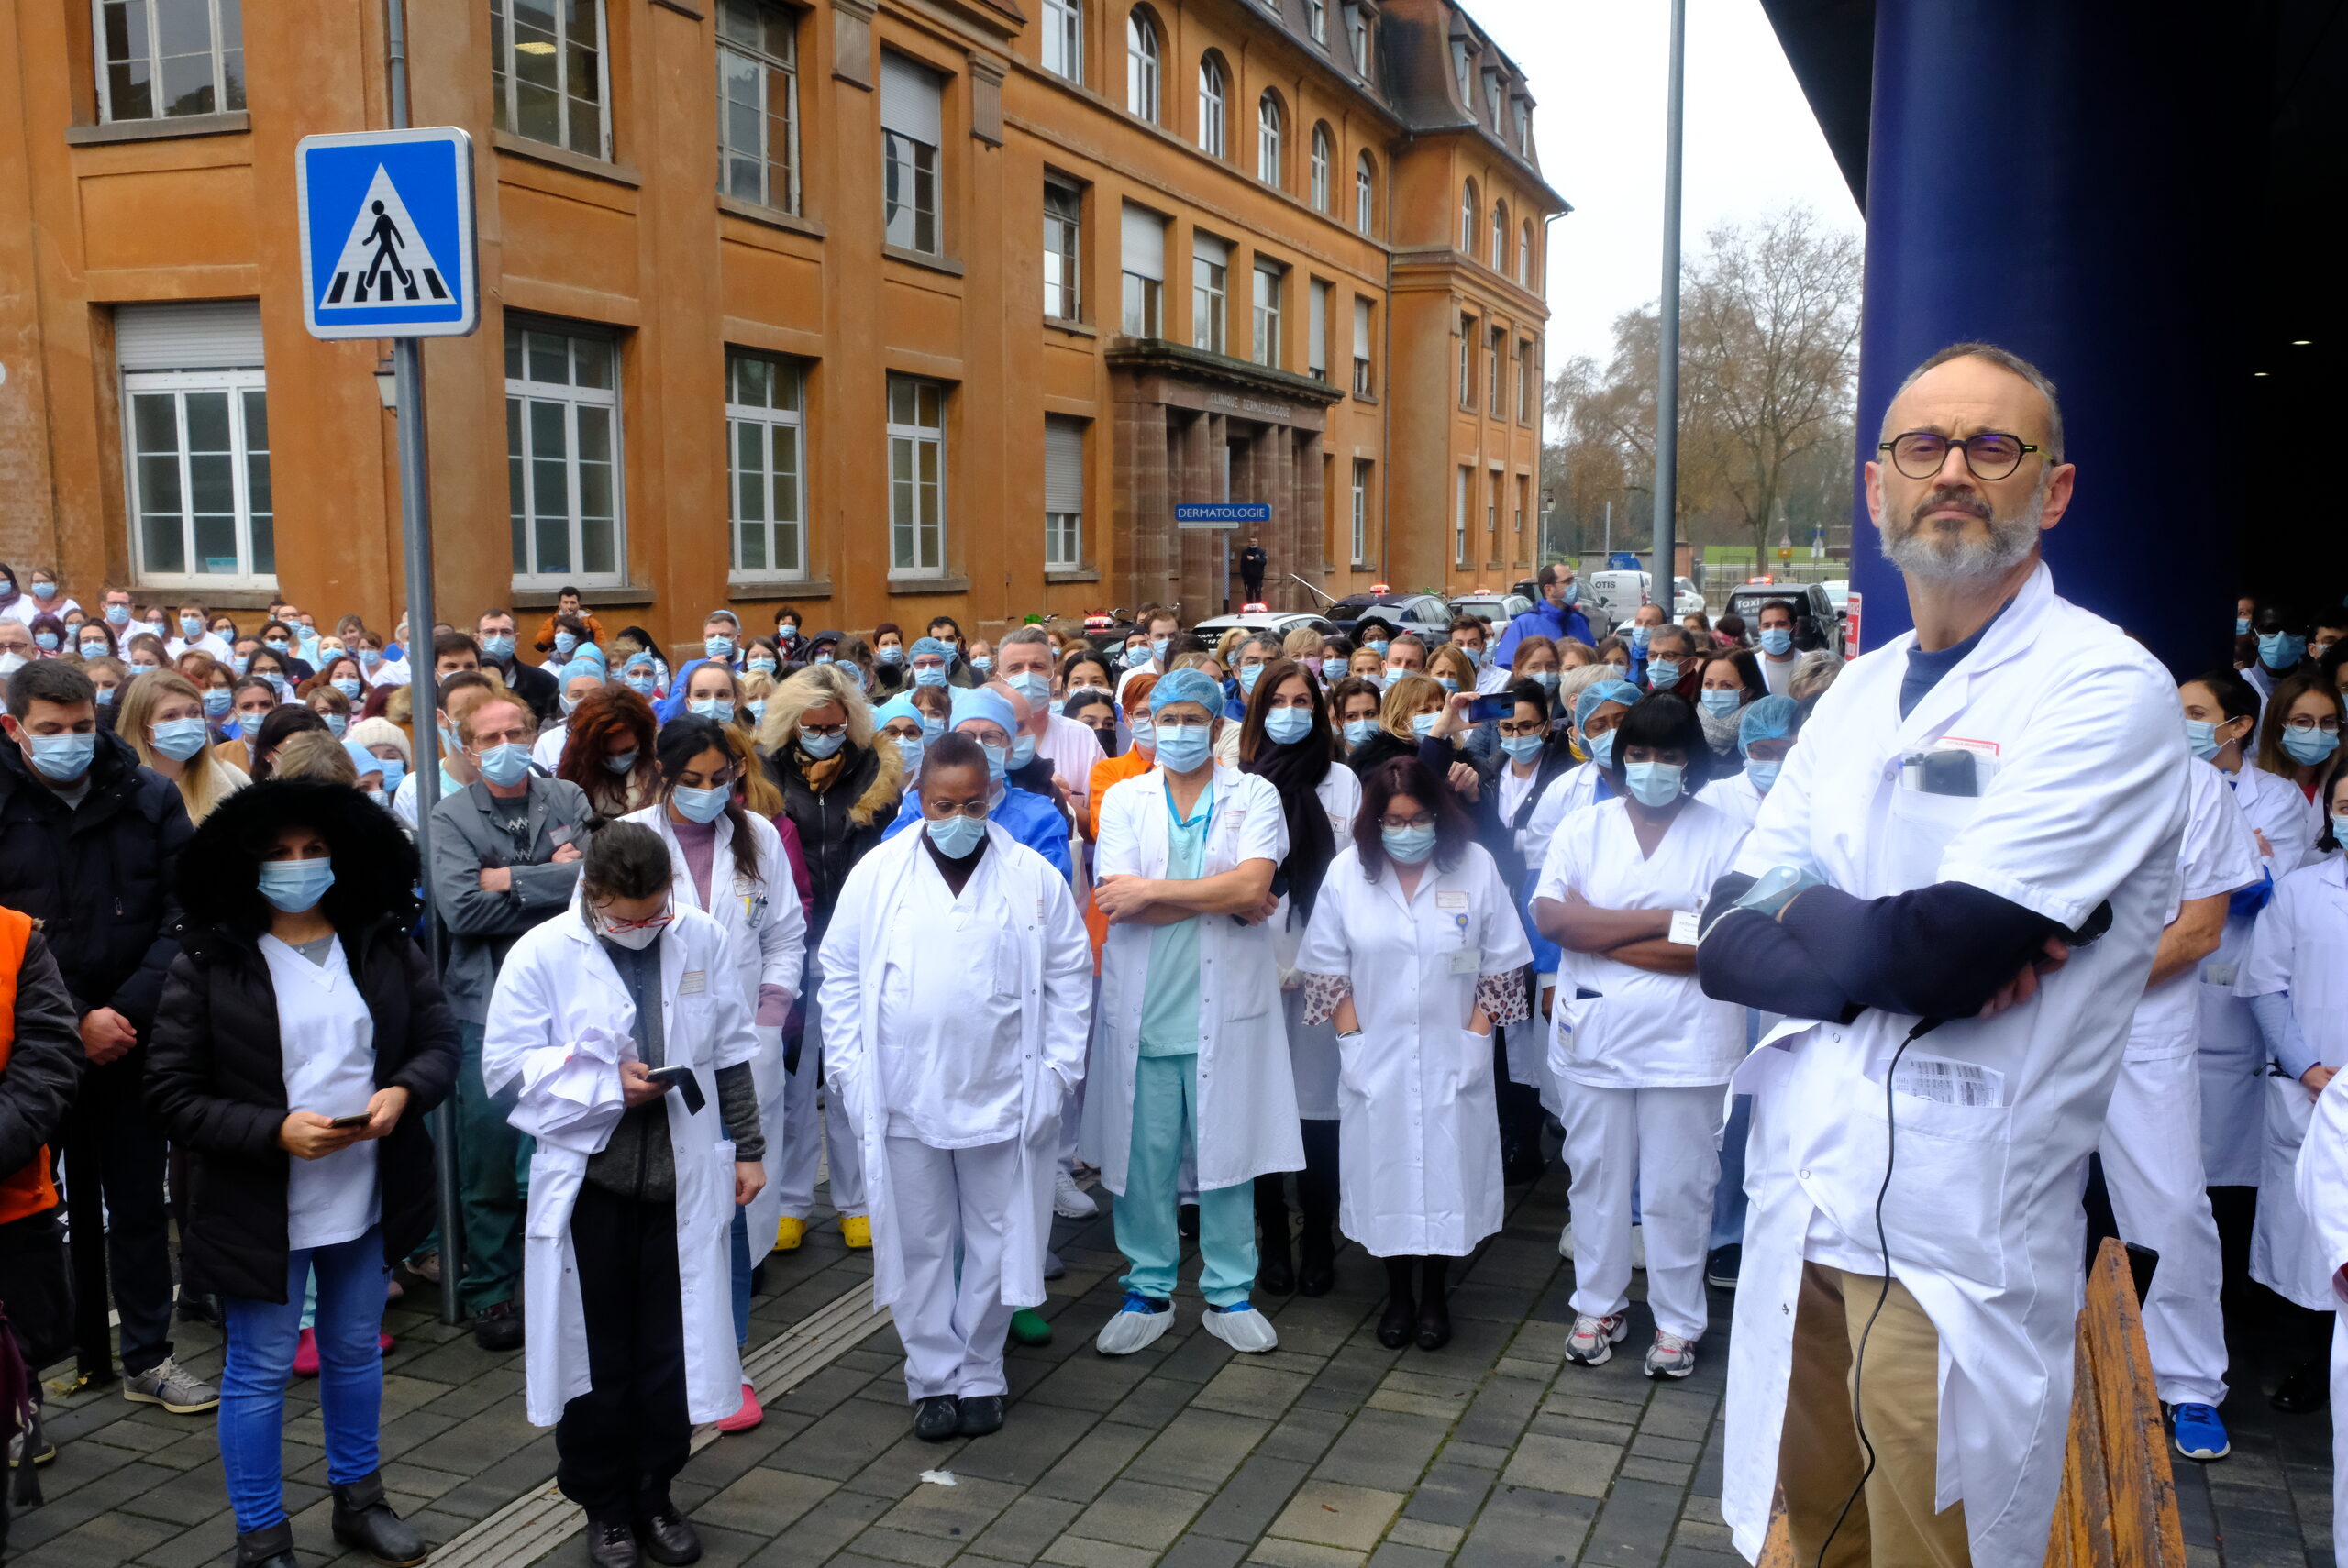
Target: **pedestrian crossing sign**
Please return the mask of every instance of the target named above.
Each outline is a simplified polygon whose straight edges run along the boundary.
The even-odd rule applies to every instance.
[[[478,326],[471,139],[460,127],[424,128],[309,136],[297,144],[297,166],[306,327],[314,337],[327,339],[469,336]]]

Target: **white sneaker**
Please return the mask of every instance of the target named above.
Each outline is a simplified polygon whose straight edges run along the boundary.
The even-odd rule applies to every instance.
[[[1242,1303],[1226,1309],[1208,1308],[1203,1316],[1203,1324],[1209,1332],[1243,1353],[1262,1353],[1276,1349],[1278,1342],[1276,1331],[1267,1317],[1249,1303]]]
[[[1603,1317],[1578,1314],[1569,1335],[1565,1353],[1567,1360],[1589,1366],[1602,1365],[1611,1358],[1613,1345],[1620,1343],[1628,1336],[1626,1315],[1617,1314]]]
[[[1631,1229],[1630,1252],[1634,1271],[1645,1271],[1647,1266],[1647,1261],[1643,1225],[1634,1224]]]
[[[1121,1309],[1111,1317],[1095,1340],[1098,1353],[1110,1355],[1129,1354],[1145,1348],[1165,1333],[1173,1325],[1174,1312],[1171,1301],[1155,1302],[1136,1293],[1128,1291]]]
[[[1570,1219],[1561,1230],[1557,1249],[1560,1256],[1569,1261],[1573,1258],[1574,1253],[1573,1242],[1574,1231],[1573,1223]]]
[[[1696,1364],[1694,1342],[1657,1330],[1654,1343],[1645,1358],[1645,1375],[1657,1380],[1684,1378],[1693,1373]]]
[[[1098,1202],[1079,1186],[1071,1173],[1065,1169],[1058,1171],[1055,1181],[1053,1207],[1055,1214],[1062,1218],[1075,1220],[1095,1217],[1099,1211]]]

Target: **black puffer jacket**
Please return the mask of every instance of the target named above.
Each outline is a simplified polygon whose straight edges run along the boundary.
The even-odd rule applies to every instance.
[[[178,944],[170,933],[180,914],[172,891],[174,862],[194,833],[179,790],[167,778],[141,767],[128,744],[112,733],[98,733],[88,794],[78,808],[69,806],[32,775],[18,745],[0,742],[0,902],[38,918],[79,1014],[110,1006],[146,1033]]]
[[[170,970],[149,1052],[148,1105],[174,1142],[191,1154],[187,1210],[182,1231],[183,1276],[188,1290],[277,1302],[286,1300],[288,1154],[277,1141],[287,1110],[277,999],[260,942],[268,915],[256,889],[259,845],[291,823],[316,828],[332,847],[337,879],[320,907],[341,937],[346,962],[372,1018],[375,1086],[406,1088],[410,1099],[394,1130],[377,1145],[385,1261],[407,1256],[435,1223],[434,1150],[423,1119],[449,1095],[458,1062],[457,1024],[424,953],[407,937],[418,861],[412,845],[391,815],[347,786],[274,780],[238,792],[209,814],[179,867],[184,951]]]
[[[830,788],[819,793],[810,788],[802,770],[803,760],[794,743],[768,756],[769,773],[785,796],[785,812],[798,832],[812,886],[814,915],[808,933],[808,950],[812,955],[825,928],[849,870],[878,843],[901,809],[905,781],[902,761],[894,745],[860,747],[850,742],[842,751],[839,769]]]

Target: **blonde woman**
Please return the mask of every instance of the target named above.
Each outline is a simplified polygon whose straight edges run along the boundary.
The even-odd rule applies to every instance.
[[[1395,675],[1386,688],[1378,716],[1379,731],[1354,747],[1346,759],[1358,777],[1366,777],[1376,766],[1398,756],[1419,756],[1422,745],[1444,712],[1446,694],[1437,680],[1427,675],[1408,671]]]
[[[191,822],[199,823],[221,801],[250,781],[247,774],[212,754],[202,694],[192,681],[172,670],[149,670],[132,681],[122,697],[116,732],[132,745],[141,764],[172,781],[179,788]]]
[[[1323,657],[1325,642],[1322,634],[1310,627],[1300,627],[1288,634],[1281,646],[1284,657],[1311,665]]]
[[[355,762],[342,742],[326,731],[309,731],[292,735],[277,751],[270,777],[280,780],[306,778],[358,787],[359,777]]]

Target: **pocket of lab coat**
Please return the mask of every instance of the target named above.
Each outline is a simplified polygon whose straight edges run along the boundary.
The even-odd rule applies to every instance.
[[[1457,1035],[1457,1048],[1455,1055],[1456,1086],[1462,1092],[1471,1092],[1480,1088],[1489,1088],[1492,1077],[1494,1035],[1490,1033],[1479,1034],[1469,1029],[1462,1029]]]
[[[1892,826],[1885,840],[1896,890],[1906,891],[1940,880],[1939,868],[1948,845],[1978,811],[1981,798],[1936,794],[1896,785],[1892,790],[1889,812]]]
[[[2002,1231],[2012,1121],[2011,1106],[1966,1106],[1930,1100],[1894,1091],[1892,1133],[1884,1137],[1881,1096],[1870,1091],[1862,1101],[1869,1127],[1852,1141],[1854,1156],[1840,1190],[1871,1196],[1883,1187],[1888,1154],[1892,1176],[1882,1206],[1887,1229],[1899,1238],[1896,1249],[1899,1260],[1940,1268],[1994,1287],[2006,1283]],[[1837,1216],[1853,1241],[1872,1247],[1876,1233],[1871,1202],[1862,1213]]]

